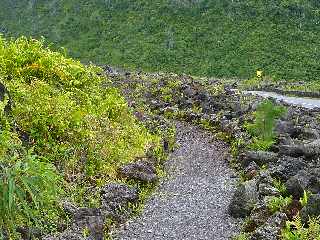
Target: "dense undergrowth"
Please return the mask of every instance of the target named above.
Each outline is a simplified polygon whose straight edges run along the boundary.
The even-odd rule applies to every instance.
[[[54,1],[2,0],[0,14],[0,31],[8,35],[18,36],[25,35],[37,37],[44,36],[59,47],[64,46],[75,57],[79,58],[86,62],[93,61],[97,63],[108,64],[152,71],[163,71],[204,76],[247,78],[252,76],[256,69],[260,68],[264,70],[266,74],[277,80],[281,79],[310,80],[318,80],[319,70],[319,55],[317,51],[320,42],[319,33],[319,2],[315,0],[278,0],[238,1],[220,0],[216,1],[198,0],[168,0],[152,1],[148,0],[134,1],[130,0],[112,1],[99,0],[89,1],[82,0]]]
[[[115,88],[111,86],[110,81],[102,75],[102,70],[94,66],[84,66],[80,62],[73,60],[58,52],[54,52],[44,46],[43,42],[32,39],[22,38],[15,40],[6,40],[0,36],[0,78],[1,86],[0,133],[0,166],[1,170],[0,189],[0,232],[14,239],[19,238],[19,228],[33,228],[46,232],[54,231],[66,218],[60,208],[61,199],[67,199],[80,205],[90,206],[99,204],[94,196],[96,191],[91,191],[105,183],[116,179],[116,169],[122,164],[132,161],[137,157],[143,156],[150,146],[157,146],[159,139],[156,135],[151,135],[136,119],[130,111],[125,100]]]

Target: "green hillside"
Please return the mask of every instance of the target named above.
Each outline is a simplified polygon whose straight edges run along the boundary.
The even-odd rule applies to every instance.
[[[66,47],[71,55],[85,62],[92,61],[99,64],[108,64],[151,71],[159,71],[182,72],[194,75],[202,75],[222,77],[233,77],[246,78],[252,76],[257,68],[263,69],[266,74],[276,79],[297,80],[317,80],[320,69],[320,56],[318,48],[320,44],[320,2],[315,0],[248,0],[244,1],[234,0],[164,0],[156,1],[141,0],[137,1],[129,0],[95,0],[91,1],[81,0],[56,1],[33,0],[2,0],[0,11],[0,29],[5,35],[14,36],[24,35],[37,37],[44,36],[57,47]]]

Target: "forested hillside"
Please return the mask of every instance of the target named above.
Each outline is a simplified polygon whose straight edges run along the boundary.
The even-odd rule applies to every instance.
[[[318,48],[320,44],[320,2],[316,0],[195,0],[161,0],[157,1],[139,0],[94,0],[90,1],[82,0],[55,1],[33,0],[2,0],[0,11],[0,30],[7,36],[31,35],[36,37],[43,36],[57,47],[66,47],[71,55],[85,62],[93,62],[146,70],[151,71],[160,71],[182,72],[194,75],[202,75],[222,77],[233,77],[246,78],[252,76],[257,68],[263,69],[266,74],[276,79],[297,80],[317,80],[319,73],[320,54]]]

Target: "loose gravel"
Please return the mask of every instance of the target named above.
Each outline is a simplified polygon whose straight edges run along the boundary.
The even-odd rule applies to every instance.
[[[228,166],[228,159],[230,158],[228,146],[224,143],[215,139],[210,133],[201,130],[196,127],[180,123],[177,123],[177,139],[178,147],[171,155],[165,167],[168,173],[168,177],[162,180],[158,189],[146,203],[145,208],[142,214],[125,225],[117,232],[113,234],[113,239],[130,240],[189,240],[204,240],[208,239],[213,240],[220,240],[231,239],[238,231],[239,222],[228,215],[227,210],[230,201],[237,181],[233,172]]]

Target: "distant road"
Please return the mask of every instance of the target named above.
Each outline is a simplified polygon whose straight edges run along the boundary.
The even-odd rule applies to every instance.
[[[267,98],[271,97],[272,98],[276,99],[278,101],[282,101],[288,104],[292,105],[299,106],[309,109],[320,108],[320,99],[316,98],[298,97],[282,95],[277,93],[272,92],[258,91],[244,91],[245,94],[249,94],[261,96]]]

